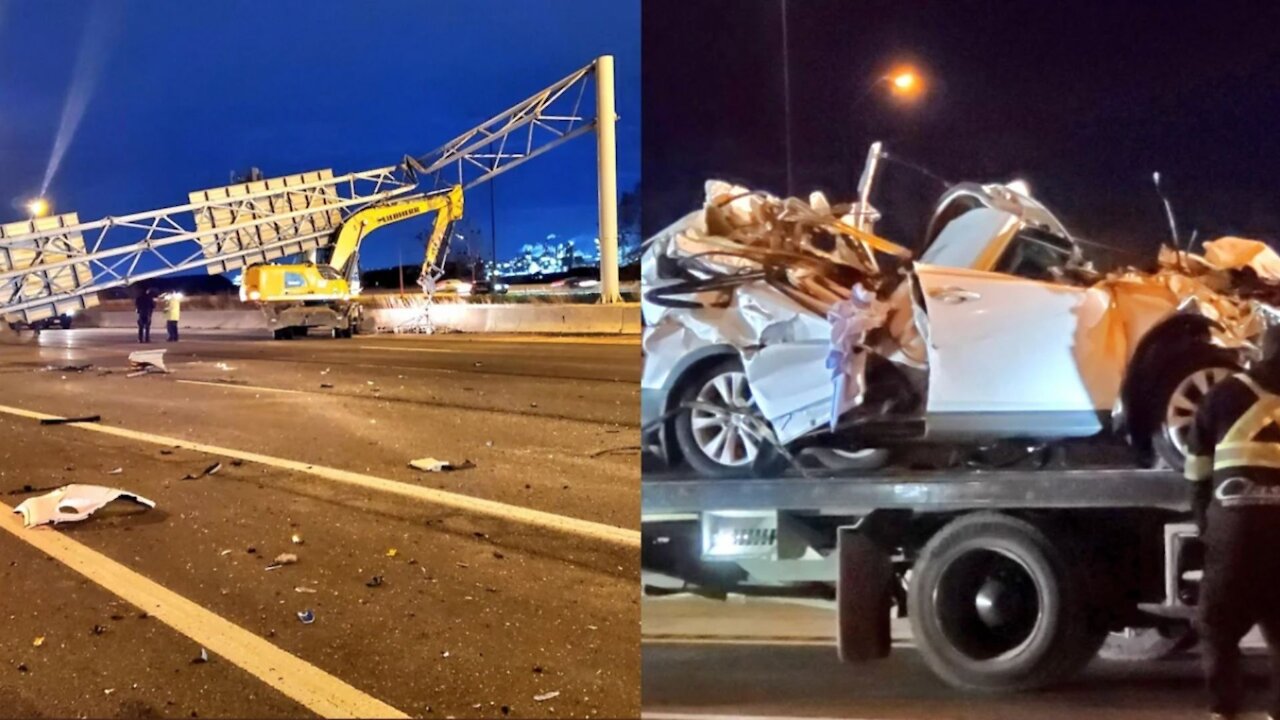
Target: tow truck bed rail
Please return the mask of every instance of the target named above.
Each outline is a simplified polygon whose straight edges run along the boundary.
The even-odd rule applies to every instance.
[[[856,477],[840,476],[811,478],[785,477],[770,479],[711,479],[682,476],[646,477],[643,483],[642,517],[710,511],[743,510],[810,511],[821,514],[858,515],[877,509],[901,509],[922,512],[943,512],[986,508],[995,509],[1040,508],[1109,509],[1129,507],[1156,508],[1177,512],[1190,511],[1190,495],[1186,481],[1170,470],[1110,469],[899,472]]]

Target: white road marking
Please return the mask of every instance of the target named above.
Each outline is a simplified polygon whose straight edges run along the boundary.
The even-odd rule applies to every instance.
[[[727,715],[712,712],[657,712],[641,710],[640,714],[641,720],[875,720],[868,717],[819,717],[804,715]]]
[[[178,383],[208,386],[231,389],[261,391],[287,394],[310,395],[315,393],[288,389],[240,384],[193,380],[177,380]]]
[[[46,528],[26,529],[11,507],[0,501],[0,529],[36,548],[204,647],[325,718],[408,718],[407,714],[357,689],[338,678],[266,641],[262,638],[58,531]]]
[[[179,447],[207,454],[257,463],[314,476],[336,482],[401,496],[480,515],[602,541],[627,548],[639,549],[641,537],[640,531],[560,515],[509,504],[391,480],[370,475],[191,441],[94,423],[74,423],[64,426],[170,447]],[[60,418],[56,416],[18,408],[0,405],[0,412],[36,420]]]
[[[463,350],[448,349],[438,348],[415,348],[407,347],[399,348],[395,347],[373,346],[358,346],[359,349],[370,350],[405,352],[445,353],[456,354],[466,352]]]
[[[837,643],[834,639],[820,638],[791,638],[734,636],[728,637],[698,636],[672,636],[650,635],[642,637],[642,644],[651,645],[732,645],[755,646],[803,646],[836,647]],[[890,647],[906,649],[916,647],[911,640],[893,640]]]

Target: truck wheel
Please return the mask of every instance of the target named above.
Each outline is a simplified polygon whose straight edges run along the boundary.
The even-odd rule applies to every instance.
[[[678,414],[674,422],[676,442],[683,457],[698,474],[709,477],[740,477],[756,473],[780,472],[785,460],[770,442],[759,435],[737,415],[703,409],[692,409]],[[745,373],[739,358],[731,357],[696,368],[682,379],[681,389],[676,393],[676,405],[692,402],[750,413],[763,422],[763,418],[754,402]]]
[[[283,327],[285,328],[280,328],[273,331],[273,338],[276,340],[290,340],[294,337],[293,328],[289,327]]]
[[[1127,628],[1121,631],[1109,633],[1098,654],[1101,659],[1112,661],[1135,662],[1144,662],[1165,659],[1190,649],[1197,641],[1196,634],[1189,625],[1179,625],[1174,627],[1160,628]]]
[[[1082,668],[1091,659],[1104,639],[1105,629],[1091,627],[1083,577],[1072,571],[1062,551],[1043,530],[1025,521],[998,513],[981,513],[963,516],[938,531],[924,547],[914,566],[908,603],[914,636],[922,656],[933,672],[953,687],[978,692],[1011,692],[1040,688],[1062,680]]]
[[[1187,442],[1196,409],[1212,386],[1227,378],[1240,369],[1218,354],[1212,352],[1192,353],[1174,372],[1168,373],[1156,389],[1153,399],[1157,404],[1159,424],[1155,428],[1152,435],[1152,444],[1158,459],[1171,468],[1181,471],[1185,462]]]

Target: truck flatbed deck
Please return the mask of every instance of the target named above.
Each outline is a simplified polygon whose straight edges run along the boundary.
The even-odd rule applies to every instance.
[[[784,477],[773,479],[710,479],[683,475],[647,476],[643,482],[642,517],[711,511],[742,510],[806,511],[826,515],[857,515],[874,510],[900,509],[921,512],[940,512],[985,509],[1073,509],[1156,508],[1179,512],[1190,511],[1190,493],[1186,481],[1170,470],[1104,468],[1067,470],[913,471],[854,476]]]

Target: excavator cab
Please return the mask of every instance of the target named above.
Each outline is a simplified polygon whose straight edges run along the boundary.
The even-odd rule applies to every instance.
[[[450,227],[463,213],[463,191],[461,186],[455,186],[445,191],[395,200],[384,204],[368,206],[352,214],[335,232],[332,242],[317,254],[318,262],[255,265],[245,269],[241,284],[241,301],[260,303],[277,337],[292,337],[310,327],[328,328],[337,336],[348,336],[361,315],[359,303],[355,301],[359,294],[358,254],[361,243],[368,234],[384,226],[431,213],[435,215],[421,270],[422,277],[432,276],[437,270]]]

